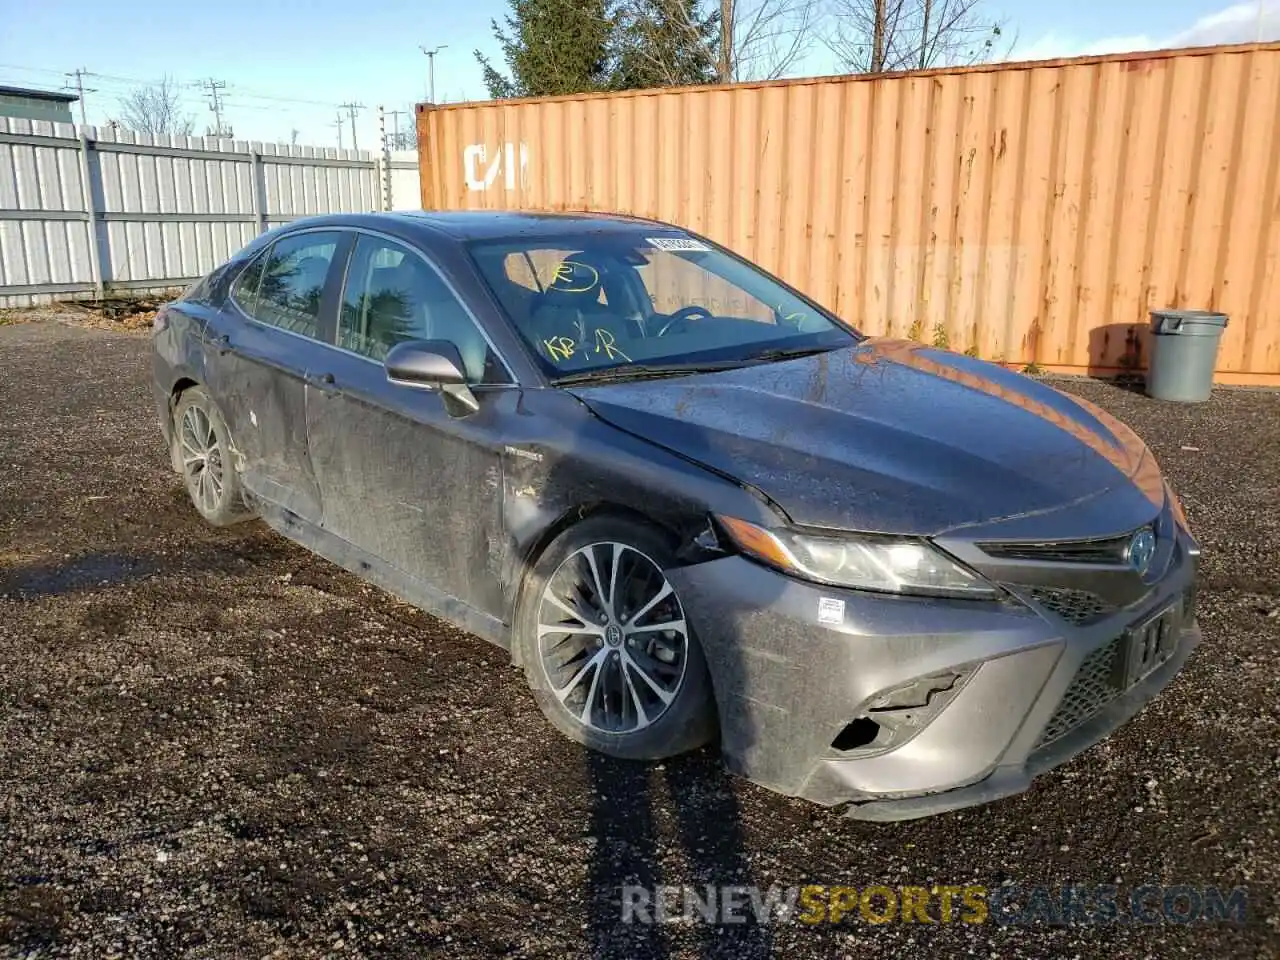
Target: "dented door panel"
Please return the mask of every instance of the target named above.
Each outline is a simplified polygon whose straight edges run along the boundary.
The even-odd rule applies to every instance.
[[[227,421],[240,462],[244,486],[251,494],[264,498],[308,521],[317,522],[320,515],[320,492],[307,452],[307,439],[305,379],[309,365],[324,346],[309,339],[252,322],[224,315],[209,332],[206,365],[209,386]]]

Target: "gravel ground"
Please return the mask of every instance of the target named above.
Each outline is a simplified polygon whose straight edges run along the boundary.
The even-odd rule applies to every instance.
[[[1206,642],[1165,695],[1109,740],[1037,782],[1030,793],[978,809],[897,825],[860,824],[725,776],[713,751],[652,767],[594,759],[550,730],[502,653],[377,591],[254,524],[219,531],[201,525],[166,463],[149,399],[146,337],[44,322],[0,327],[0,875],[0,948],[6,955],[88,957],[526,956],[531,957],[996,957],[1277,956],[1280,940],[1275,894],[1280,873],[1276,785],[1280,778],[1280,575],[1280,393],[1221,389],[1208,405],[1180,408],[1097,382],[1061,381],[1129,422],[1154,446],[1206,549],[1200,615]],[[1020,886],[1089,883],[1246,886],[1250,900],[1245,923],[1061,926],[871,924],[731,926],[678,922],[655,926],[620,925],[620,884],[983,884],[1011,882]]]

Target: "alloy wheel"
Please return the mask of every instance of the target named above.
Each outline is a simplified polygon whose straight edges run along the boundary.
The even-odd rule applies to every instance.
[[[200,406],[191,405],[183,413],[180,431],[180,442],[183,471],[189,489],[202,511],[211,514],[217,510],[222,500],[224,485],[224,468],[223,453],[209,415]]]
[[[593,730],[614,735],[634,733],[657,722],[677,696],[685,679],[689,648],[688,630],[682,605],[660,566],[644,553],[620,542],[599,542],[578,548],[561,563],[544,587],[537,619],[538,649],[551,692],[579,723]]]

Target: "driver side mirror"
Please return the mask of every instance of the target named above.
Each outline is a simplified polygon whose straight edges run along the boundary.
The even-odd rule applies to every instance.
[[[479,404],[467,385],[464,364],[458,348],[452,342],[440,340],[403,341],[390,349],[383,362],[387,378],[391,383],[431,390],[438,390],[444,395],[449,412],[456,417],[479,409]]]

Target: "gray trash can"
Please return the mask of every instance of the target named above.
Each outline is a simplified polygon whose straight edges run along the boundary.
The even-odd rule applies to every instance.
[[[1146,380],[1147,395],[1157,399],[1184,402],[1201,402],[1209,400],[1220,338],[1228,322],[1228,316],[1217,312],[1189,310],[1159,310],[1151,312],[1151,357]]]

